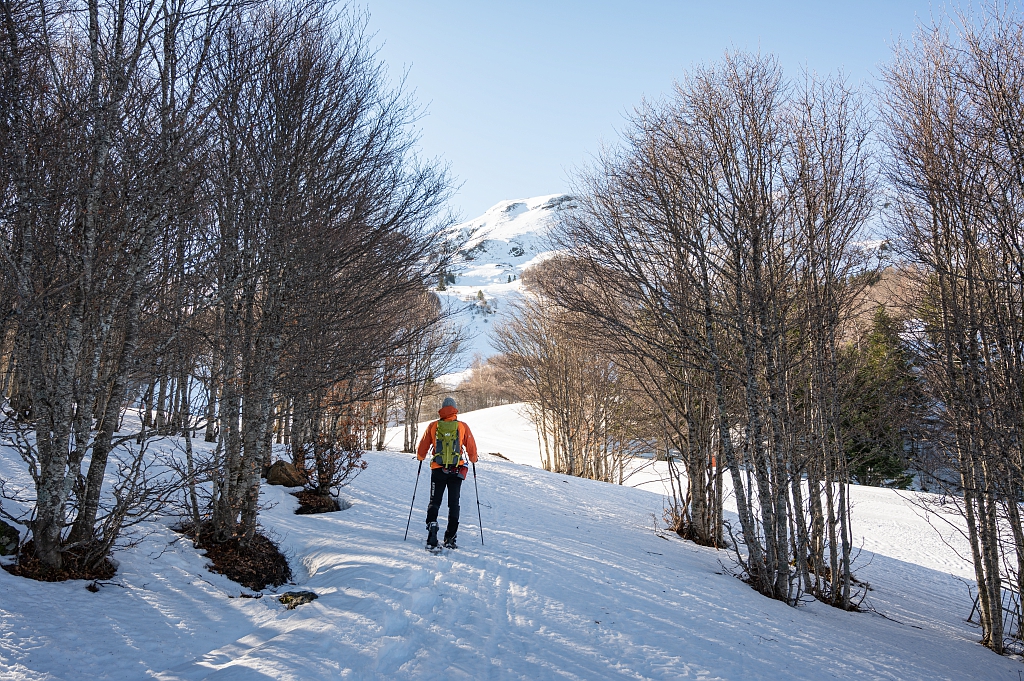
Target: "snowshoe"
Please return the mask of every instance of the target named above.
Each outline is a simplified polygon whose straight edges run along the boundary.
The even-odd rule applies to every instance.
[[[438,525],[436,522],[428,523],[428,528],[427,548],[435,551],[438,547],[438,538],[437,540]]]
[[[444,549],[457,549],[456,539],[454,538],[448,538],[444,540],[443,545]]]

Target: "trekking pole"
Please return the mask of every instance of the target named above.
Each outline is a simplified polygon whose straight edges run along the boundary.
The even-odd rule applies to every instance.
[[[481,540],[481,544],[484,545],[484,541],[482,527],[481,509],[480,508],[479,493],[475,466],[475,462],[471,462],[472,464],[474,481],[474,485],[476,493],[476,499],[478,511],[478,525],[480,532]]]
[[[414,485],[414,491],[410,508],[409,517],[407,522],[407,526],[403,540],[403,541],[407,540],[408,533],[414,506],[416,493],[418,486],[418,482],[420,475],[423,461],[420,459],[417,471],[416,481]]]

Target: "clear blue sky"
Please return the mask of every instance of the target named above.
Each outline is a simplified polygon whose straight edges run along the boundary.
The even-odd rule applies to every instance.
[[[427,112],[420,122],[422,152],[448,161],[461,187],[451,206],[466,219],[473,218],[498,201],[567,191],[573,170],[588,160],[605,143],[614,143],[627,113],[645,98],[655,99],[670,90],[674,81],[694,65],[717,60],[728,48],[775,54],[791,78],[804,67],[822,74],[842,69],[855,83],[873,84],[878,65],[888,60],[893,42],[911,35],[920,21],[927,21],[945,5],[914,0],[737,2],[648,0],[589,1],[479,0],[362,0],[385,61],[395,76],[407,71],[407,83]]]

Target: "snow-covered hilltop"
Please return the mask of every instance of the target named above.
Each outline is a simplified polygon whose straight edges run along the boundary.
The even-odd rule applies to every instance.
[[[444,291],[438,291],[460,312],[459,319],[465,326],[466,353],[467,362],[475,353],[487,357],[495,352],[488,340],[488,332],[496,317],[511,299],[521,294],[519,277],[525,269],[547,257],[551,253],[550,233],[557,220],[560,212],[573,206],[573,198],[563,193],[526,199],[508,200],[497,203],[482,215],[452,228],[452,240],[464,245],[459,250],[456,267],[452,272]]]

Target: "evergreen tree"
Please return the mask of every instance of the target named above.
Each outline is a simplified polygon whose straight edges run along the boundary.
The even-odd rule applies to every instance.
[[[860,342],[850,350],[849,359],[852,375],[845,401],[845,448],[853,478],[860,484],[906,489],[913,478],[907,474],[905,449],[915,409],[917,389],[910,352],[900,335],[901,325],[882,305],[875,312],[871,326]]]

